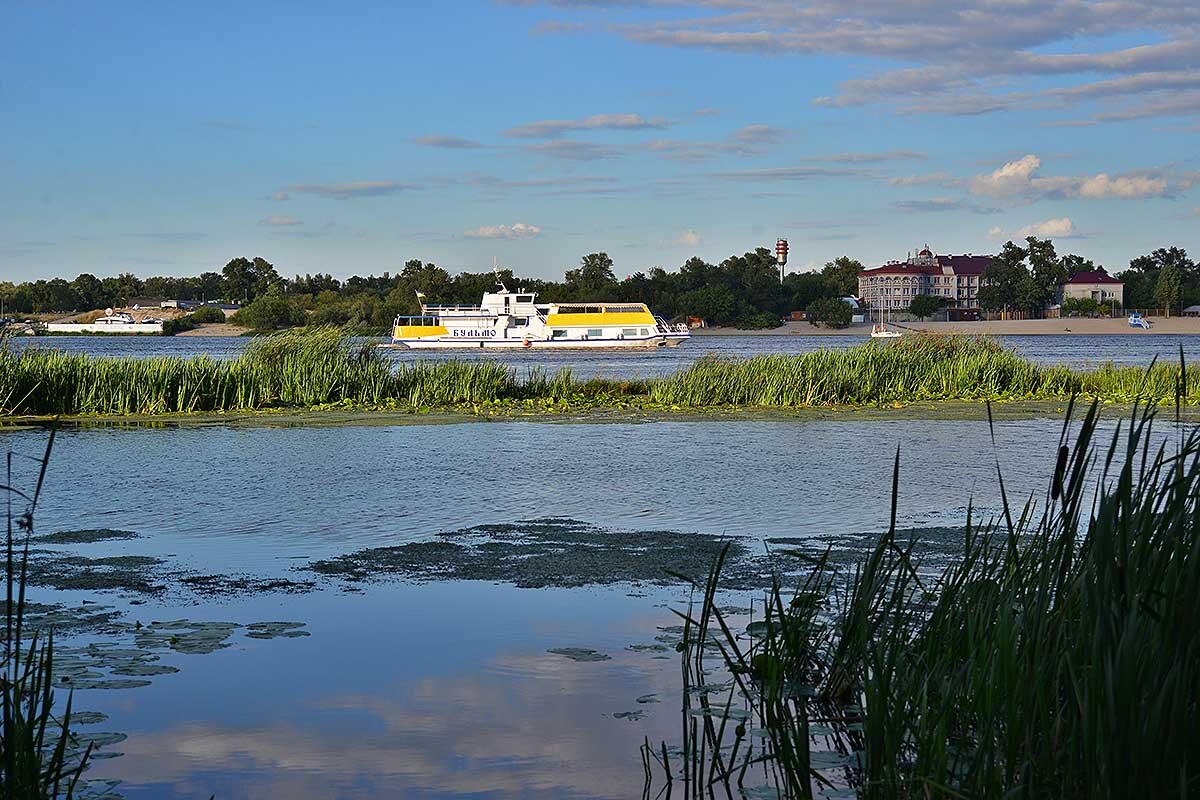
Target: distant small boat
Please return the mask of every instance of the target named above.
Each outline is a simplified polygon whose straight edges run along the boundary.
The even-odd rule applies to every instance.
[[[1129,327],[1135,328],[1150,329],[1152,324],[1140,314],[1135,312],[1129,315],[1128,322]]]
[[[902,337],[903,333],[899,331],[889,328],[886,321],[887,309],[880,310],[880,321],[874,324],[870,335],[872,338],[881,339],[892,339]]]

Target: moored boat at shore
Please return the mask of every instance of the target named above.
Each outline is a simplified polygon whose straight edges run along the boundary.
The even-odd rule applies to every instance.
[[[504,348],[573,349],[632,349],[677,346],[692,336],[686,325],[670,323],[653,314],[644,303],[601,302],[593,303],[536,303],[536,293],[519,289],[514,292],[499,283],[499,291],[485,292],[479,306],[426,304],[420,292],[421,315],[396,317],[391,340],[391,346],[419,349]]]

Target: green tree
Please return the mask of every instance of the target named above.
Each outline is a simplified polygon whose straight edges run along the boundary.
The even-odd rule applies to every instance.
[[[1182,277],[1180,269],[1174,264],[1169,263],[1160,269],[1155,288],[1154,297],[1159,306],[1163,308],[1165,315],[1169,317],[1172,309],[1179,307],[1182,285]]]
[[[1061,257],[1061,265],[1065,271],[1068,278],[1080,272],[1097,271],[1097,265],[1090,260],[1078,255],[1073,254],[1069,254]]]
[[[853,312],[850,304],[837,297],[827,297],[813,302],[807,309],[808,321],[813,325],[823,324],[827,327],[834,328],[845,328],[851,323]]]
[[[582,258],[580,268],[565,272],[565,283],[568,290],[579,301],[601,300],[613,298],[618,284],[613,269],[614,262],[606,253],[600,252],[586,255]]]
[[[720,285],[713,285],[692,290],[683,294],[678,301],[681,313],[702,318],[712,325],[724,326],[734,323],[737,306],[736,299],[730,290]]]
[[[977,301],[982,309],[990,311],[1005,311],[1022,306],[1021,300],[1028,300],[1030,273],[1025,264],[1026,251],[1009,240],[983,273],[981,285],[977,295]]]
[[[304,325],[308,322],[306,312],[296,303],[276,291],[258,297],[238,311],[233,320],[240,325],[257,330],[270,330]]]
[[[1027,246],[1025,250],[1030,266],[1032,285],[1022,285],[1021,290],[1022,298],[1021,307],[1032,315],[1041,316],[1048,305],[1053,301],[1058,287],[1066,281],[1069,276],[1068,270],[1057,255],[1052,241],[1031,236],[1026,238]]]
[[[247,302],[253,299],[252,292],[255,281],[255,272],[252,262],[244,257],[239,257],[229,261],[222,269],[225,294],[230,300],[237,302]]]
[[[72,282],[72,286],[78,298],[81,307],[85,309],[107,308],[112,301],[105,289],[102,281],[92,274],[84,273],[77,276]]]
[[[944,306],[944,299],[931,295],[922,294],[914,296],[910,304],[909,311],[919,319],[924,320],[938,311]]]
[[[830,294],[835,297],[858,296],[858,276],[865,268],[861,262],[846,256],[841,256],[826,264],[821,273]]]

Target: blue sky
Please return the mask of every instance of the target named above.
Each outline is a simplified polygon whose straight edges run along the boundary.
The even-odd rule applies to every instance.
[[[434,261],[452,271],[485,271],[495,259],[523,274],[557,278],[589,251],[608,251],[620,276],[657,265],[675,269],[692,254],[712,261],[787,237],[795,269],[811,268],[843,253],[876,264],[928,243],[939,252],[991,252],[1004,239],[1035,233],[1115,269],[1158,245],[1200,246],[1200,7],[1186,2],[978,0],[751,2],[740,0],[561,0],[555,2],[95,4],[9,1],[0,34],[0,280],[93,274],[197,274],[241,255],[266,257],[284,274],[395,272],[410,257]]]

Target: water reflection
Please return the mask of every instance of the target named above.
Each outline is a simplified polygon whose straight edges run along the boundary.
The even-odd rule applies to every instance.
[[[313,639],[257,648],[227,660],[238,669],[185,670],[167,696],[153,698],[151,689],[125,693],[130,704],[114,711],[110,724],[128,723],[123,757],[96,765],[91,776],[124,778],[120,791],[128,797],[454,797],[479,793],[497,797],[633,797],[641,793],[639,745],[643,737],[673,739],[679,725],[675,661],[624,649],[628,644],[649,641],[668,614],[645,598],[630,598],[619,592],[526,591],[528,602],[502,587],[461,583],[457,586],[385,587],[366,596],[305,598],[288,610],[312,618]],[[588,645],[609,653],[611,660],[582,664],[546,652],[548,646]],[[638,721],[615,719],[613,713],[636,708],[648,712]],[[664,697],[664,703],[636,705],[635,698],[652,691]],[[156,714],[148,707],[163,701],[172,713]]]

